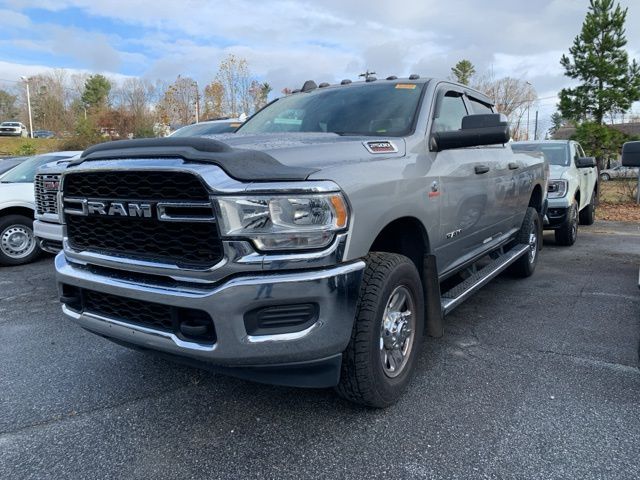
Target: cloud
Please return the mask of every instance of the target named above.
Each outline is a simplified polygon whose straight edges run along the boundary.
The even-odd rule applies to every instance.
[[[334,82],[346,78],[354,78],[365,69],[374,69],[380,77],[418,73],[424,76],[448,77],[452,66],[462,58],[472,60],[479,74],[492,70],[498,76],[507,75],[527,79],[541,92],[556,92],[569,83],[559,65],[559,59],[579,32],[588,2],[553,0],[518,2],[510,0],[407,0],[401,3],[364,0],[326,0],[322,2],[283,0],[182,0],[156,0],[152,3],[141,0],[30,0],[27,6],[22,0],[8,0],[9,10],[0,11],[0,26],[8,33],[0,43],[0,53],[10,41],[18,57],[0,57],[25,63],[19,56],[20,51],[45,52],[48,56],[42,65],[70,66],[90,70],[129,73],[153,79],[173,80],[179,74],[195,77],[200,83],[211,81],[221,59],[231,52],[247,58],[252,71],[279,92],[283,87],[299,87],[305,79]],[[627,34],[630,52],[640,50],[640,9],[630,7],[627,22]],[[28,17],[34,8],[50,12],[52,17],[80,15],[64,25],[36,21]],[[623,6],[633,7],[638,0],[620,0]]]

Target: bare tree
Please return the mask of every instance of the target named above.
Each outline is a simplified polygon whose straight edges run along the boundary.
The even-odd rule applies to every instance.
[[[223,87],[224,95],[224,109],[226,113],[233,117],[238,117],[242,113],[249,115],[252,109],[252,97],[250,92],[251,80],[247,60],[230,54],[220,63],[216,79]]]
[[[537,95],[535,88],[530,84],[523,80],[511,77],[507,77],[496,79],[492,72],[477,79],[474,88],[481,91],[494,100],[497,111],[506,115],[511,123],[512,135],[515,140],[520,140],[527,137],[529,126],[527,123],[526,115],[536,103]]]
[[[206,86],[204,90],[204,112],[203,116],[205,119],[210,118],[219,118],[225,116],[224,110],[225,96],[224,87],[219,81],[215,80]]]
[[[179,75],[174,83],[168,86],[159,105],[159,113],[162,119],[168,121],[165,123],[184,125],[194,122],[195,118],[196,101],[198,97],[197,84],[191,77],[183,77]]]

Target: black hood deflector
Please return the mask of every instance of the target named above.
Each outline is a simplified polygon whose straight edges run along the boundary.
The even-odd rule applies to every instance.
[[[80,158],[70,163],[69,168],[87,161],[144,158],[181,158],[188,162],[215,164],[224,170],[228,175],[237,180],[261,182],[274,181],[300,181],[305,180],[318,169],[289,166],[285,165],[266,153],[256,150],[241,149],[233,148],[222,142],[208,138],[196,137],[184,137],[174,138],[168,138],[124,140],[108,142],[92,146],[83,152]]]

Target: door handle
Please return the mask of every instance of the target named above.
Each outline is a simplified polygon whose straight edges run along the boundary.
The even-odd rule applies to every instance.
[[[511,170],[514,170],[519,168],[521,166],[517,163],[515,162],[511,162],[508,164],[508,168]]]
[[[479,165],[475,166],[475,173],[478,174],[483,174],[489,172],[489,167],[485,165]]]

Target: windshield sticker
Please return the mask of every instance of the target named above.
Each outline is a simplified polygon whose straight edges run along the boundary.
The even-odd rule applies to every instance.
[[[397,147],[392,142],[388,141],[370,141],[368,142],[363,142],[363,144],[368,151],[373,154],[388,153],[394,153],[398,152]]]
[[[415,84],[396,84],[395,87],[397,89],[405,89],[412,90],[416,89],[417,85]]]

